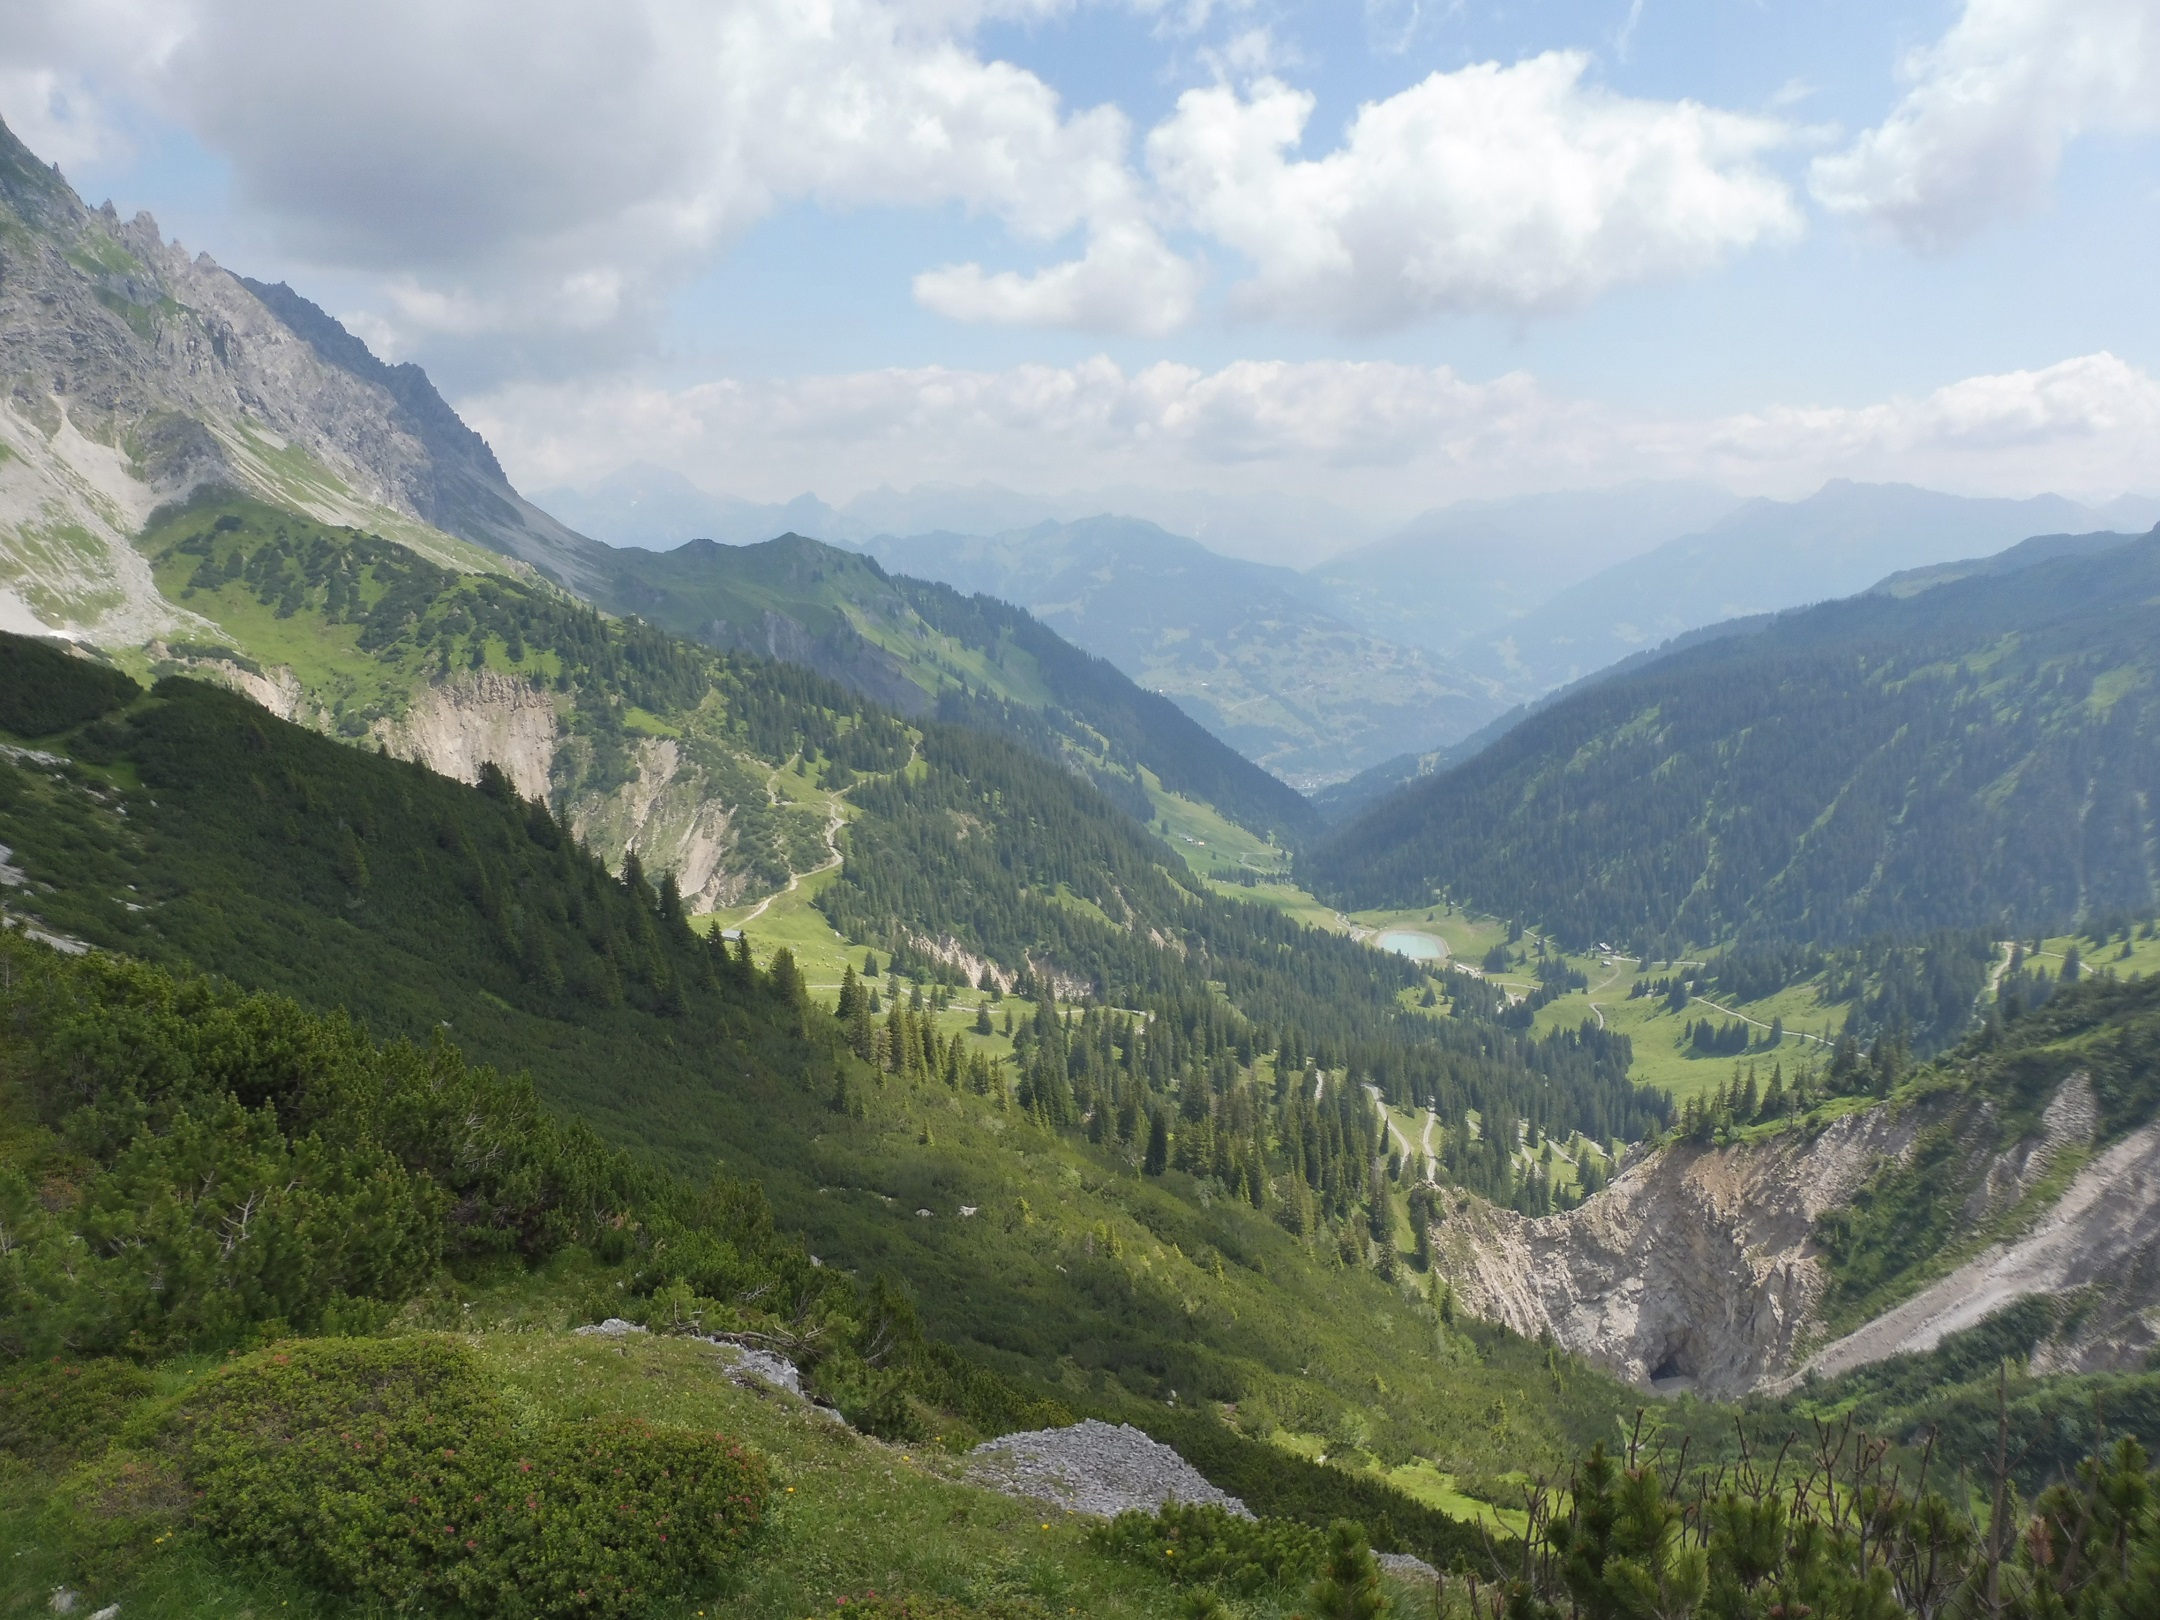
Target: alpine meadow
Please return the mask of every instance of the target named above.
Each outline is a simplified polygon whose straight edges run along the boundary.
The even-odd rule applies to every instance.
[[[1786,21],[1712,6],[1165,7],[450,0],[437,8],[24,0],[0,58],[0,1619],[220,1620],[2152,1620],[2160,1615],[2160,343],[2147,284],[2160,74],[2150,7],[2111,0],[1978,0]]]

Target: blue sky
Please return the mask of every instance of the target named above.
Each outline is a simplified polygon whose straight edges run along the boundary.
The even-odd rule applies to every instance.
[[[1666,0],[1323,4],[1043,0],[323,0],[17,0],[29,22],[0,41],[0,115],[77,181],[247,273],[291,280],[390,355],[425,363],[528,485],[585,481],[637,459],[761,500],[926,480],[1278,490],[1396,516],[1457,497],[1675,475],[1787,494],[1840,474],[2001,493],[2160,489],[2160,317],[2149,289],[2160,233],[2160,0],[1964,0],[1951,4]]]

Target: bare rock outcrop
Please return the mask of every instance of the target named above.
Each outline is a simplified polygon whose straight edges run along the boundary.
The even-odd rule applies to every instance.
[[[1794,1129],[1722,1149],[1677,1145],[1638,1155],[1604,1192],[1567,1214],[1532,1220],[1472,1199],[1435,1231],[1435,1262],[1466,1308],[1531,1335],[1543,1332],[1629,1381],[1665,1392],[1691,1388],[1715,1397],[1788,1389],[1807,1374],[1833,1376],[1895,1355],[1921,1353],[2021,1300],[2041,1295],[2058,1301],[2057,1326],[2030,1350],[2036,1371],[2097,1371],[2138,1366],[2160,1343],[2160,1124],[2147,1125],[2086,1162],[2050,1204],[2050,1190],[2092,1145],[2101,1117],[2088,1075],[2076,1071],[2062,1079],[2034,1131],[2007,1147],[1997,1147],[1998,1113],[1989,1100],[1944,1094],[1851,1112],[1816,1131]],[[1945,1277],[1841,1338],[1823,1345],[1821,1307],[1826,1282],[1816,1224],[1937,1126],[1958,1137],[1942,1171],[1960,1191],[1967,1228],[2007,1234]]]
[[[1873,1109],[1844,1115],[1816,1132],[1787,1131],[1760,1143],[1717,1149],[1677,1145],[1639,1157],[1601,1194],[1567,1214],[1533,1220],[1477,1201],[1449,1218],[1435,1233],[1435,1262],[1467,1309],[1531,1335],[1549,1331],[1560,1344],[1647,1388],[1694,1388],[1718,1398],[1736,1395],[1788,1369],[1816,1315],[1824,1284],[1813,1235],[1818,1217],[1848,1199],[1887,1159],[1905,1154],[1927,1117],[1923,1109]]]
[[[517,557],[574,586],[599,578],[608,552],[522,501],[483,440],[461,423],[417,366],[386,366],[324,312],[284,287],[250,282],[166,239],[148,213],[123,221],[111,205],[93,210],[0,123],[0,617],[116,646],[138,646],[155,634],[202,629],[201,620],[164,599],[131,539],[154,508],[210,483],[247,489],[330,522],[378,530],[453,568],[500,567],[487,551]]]
[[[735,906],[749,897],[750,881],[740,857],[737,809],[688,749],[670,738],[646,738],[633,746],[629,776],[604,793],[580,792],[570,810],[570,825],[576,835],[613,864],[633,851],[649,873],[672,872],[686,906],[695,914]]]
[[[376,736],[393,755],[421,762],[438,773],[469,783],[476,781],[483,763],[498,765],[523,797],[547,799],[559,730],[554,696],[520,676],[479,670],[421,690],[405,716],[377,723]]]
[[[1978,1225],[2016,1206],[2039,1182],[2065,1152],[2090,1146],[2099,1123],[2099,1108],[2087,1074],[2080,1070],[2064,1080],[2042,1116],[2039,1133],[1994,1156],[1960,1212],[1968,1222]]]

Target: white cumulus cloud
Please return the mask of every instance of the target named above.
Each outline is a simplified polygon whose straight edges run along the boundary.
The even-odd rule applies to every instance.
[[[1017,326],[1058,327],[1158,336],[1177,329],[1190,317],[1204,281],[1201,268],[1174,252],[1142,221],[1092,228],[1085,256],[1026,275],[1011,271],[988,274],[972,263],[923,272],[913,279],[914,296],[924,307],[954,320]]]
[[[595,355],[657,319],[660,301],[762,218],[790,202],[923,208],[955,205],[1002,221],[1019,241],[1042,246],[1079,232],[1085,256],[1027,298],[1008,292],[1004,302],[1045,320],[1156,330],[1182,316],[1175,267],[1139,211],[1128,121],[1116,107],[1070,109],[1040,76],[974,50],[965,33],[986,15],[1055,10],[1054,0],[616,0],[327,0],[297,8],[281,0],[16,0],[0,40],[0,84],[101,83],[111,97],[184,126],[230,163],[237,196],[278,225],[303,259],[379,278],[383,305],[371,313],[412,347],[512,333],[526,355],[551,332],[589,334]],[[1119,303],[1101,283],[1116,270],[1150,270],[1153,291]],[[16,116],[54,103],[23,91],[0,110]]]
[[[1590,60],[1579,52],[1551,52],[1504,67],[1493,62],[1432,75],[1408,90],[1361,108],[1336,149],[1316,158],[1294,157],[1316,103],[1308,92],[1265,78],[1244,95],[1227,85],[1189,91],[1147,141],[1148,162],[1168,201],[1196,228],[1243,254],[1255,268],[1240,296],[1252,310],[1357,329],[1387,328],[1452,309],[1528,313],[1579,306],[1613,285],[1697,273],[1754,244],[1796,237],[1803,221],[1788,187],[1759,161],[1789,135],[1782,123],[1698,105],[1628,98],[1584,81]]]
[[[299,261],[373,288],[362,325],[465,376],[546,369],[590,369],[662,328],[667,299],[773,211],[791,205],[957,210],[1001,224],[1022,265],[902,266],[923,306],[956,320],[1154,335],[1177,329],[1202,309],[1208,263],[1225,247],[1254,267],[1239,295],[1248,308],[1291,322],[1381,329],[1457,308],[1525,314],[1577,305],[1618,283],[1692,274],[1800,227],[1788,189],[1758,162],[1783,126],[1682,101],[1632,100],[1586,81],[1587,57],[1569,52],[1439,74],[1361,109],[1331,151],[1301,156],[1314,100],[1279,77],[1298,64],[1243,7],[1198,0],[1125,0],[1178,40],[1219,24],[1230,33],[1186,62],[1228,79],[1185,95],[1135,159],[1135,129],[1119,106],[1071,107],[1043,76],[989,53],[976,37],[986,19],[1043,17],[1085,0],[314,0],[11,0],[0,44],[0,109],[67,154],[89,153],[143,114],[185,128],[229,165],[233,197]]]
[[[1912,54],[1902,69],[1910,87],[1887,119],[1841,151],[1814,160],[1811,189],[1826,207],[1871,219],[1915,247],[1935,251],[1955,244],[1997,218],[2027,207],[2043,193],[2069,140],[2086,133],[2140,131],[2160,128],[2160,9],[2150,0],[1967,0],[1963,13],[1941,40]]]

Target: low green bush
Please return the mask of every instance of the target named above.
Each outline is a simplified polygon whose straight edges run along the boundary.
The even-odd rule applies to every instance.
[[[627,1421],[562,1424],[520,1436],[465,1349],[447,1340],[296,1341],[223,1368],[178,1405],[167,1435],[182,1470],[200,1494],[195,1515],[220,1545],[302,1573],[323,1586],[405,1606],[448,1601],[482,1615],[597,1617],[630,1614],[655,1599],[710,1585],[743,1556],[765,1515],[771,1485],[763,1461],[721,1437]]]
[[[116,1446],[64,1476],[42,1515],[44,1532],[64,1551],[77,1575],[92,1591],[104,1591],[126,1580],[142,1560],[188,1530],[194,1491],[167,1457]]]
[[[1135,1409],[1128,1418],[1157,1441],[1172,1447],[1218,1488],[1242,1501],[1265,1520],[1294,1521],[1320,1530],[1342,1519],[1360,1525],[1375,1551],[1412,1553],[1439,1568],[1485,1568],[1492,1551],[1487,1535],[1478,1527],[1415,1500],[1379,1477],[1313,1461],[1242,1435],[1210,1415],[1190,1410],[1158,1410]]]
[[[1090,1533],[1100,1549],[1154,1569],[1182,1584],[1211,1586],[1249,1596],[1270,1589],[1293,1589],[1312,1579],[1321,1569],[1328,1542],[1325,1532],[1286,1519],[1242,1519],[1219,1506],[1171,1502],[1154,1515],[1130,1510]]]
[[[45,1460],[60,1455],[94,1455],[116,1434],[133,1406],[153,1393],[154,1383],[146,1373],[129,1364],[111,1360],[72,1361],[58,1357],[0,1367],[0,1450],[31,1460]]]
[[[998,1599],[985,1606],[960,1603],[949,1599],[908,1594],[896,1596],[879,1594],[873,1591],[857,1596],[843,1596],[836,1599],[828,1620],[1046,1620],[1045,1611],[1029,1599]]]

